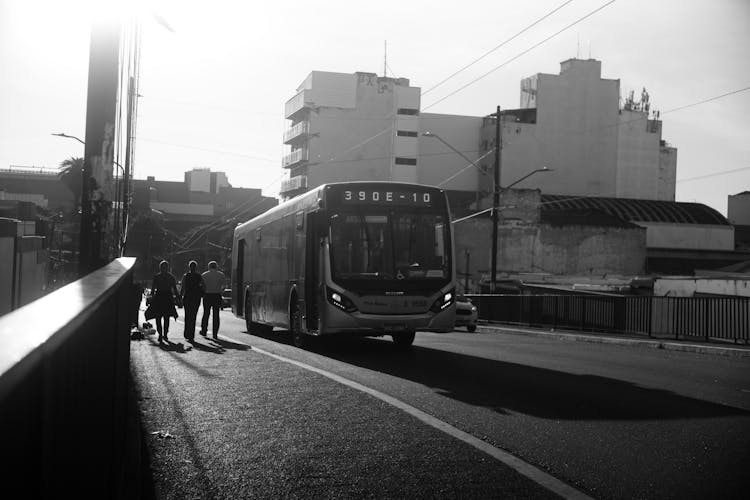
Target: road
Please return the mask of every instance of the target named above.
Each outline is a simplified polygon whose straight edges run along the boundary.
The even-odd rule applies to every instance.
[[[243,321],[224,311],[219,341],[201,338],[194,349],[183,342],[160,348],[153,337],[131,344],[131,358],[138,385],[143,423],[151,447],[155,494],[158,498],[315,497],[521,498],[571,496],[577,491],[595,498],[670,498],[743,497],[750,483],[744,470],[750,459],[750,359],[577,342],[499,333],[482,329],[477,333],[419,334],[410,352],[397,352],[389,340],[366,339],[320,344],[310,351],[295,349],[283,331],[263,337],[246,334]],[[477,448],[464,434],[520,459],[521,468]],[[544,483],[546,474],[572,491]]]

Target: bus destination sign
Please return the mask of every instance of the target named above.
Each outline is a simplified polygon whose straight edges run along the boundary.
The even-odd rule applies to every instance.
[[[432,206],[434,196],[432,192],[416,191],[386,190],[382,189],[356,189],[342,191],[341,203],[346,205],[359,204],[395,206]]]

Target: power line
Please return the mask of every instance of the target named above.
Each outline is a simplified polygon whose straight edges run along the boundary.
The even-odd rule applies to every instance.
[[[503,63],[471,81],[452,92],[432,103],[423,109],[426,110],[472,85],[513,61],[517,59],[543,44],[579,23],[610,5],[618,0],[611,0],[597,8],[570,24],[551,35],[508,60]]]
[[[284,175],[283,173],[266,186],[260,189],[261,193],[260,199],[256,201],[252,199],[249,200],[239,205],[226,214],[221,219],[210,224],[204,228],[197,231],[179,246],[178,250],[182,250],[193,243],[198,240],[209,231],[230,221],[234,217],[235,217],[244,211],[250,210],[268,199],[262,196],[262,191],[276,184]],[[248,206],[252,201],[256,202],[249,206]]]
[[[696,106],[702,104],[707,103],[731,95],[739,93],[750,90],[750,86],[749,86],[733,91],[697,102],[668,110],[661,113],[661,114],[665,114],[677,111]]]
[[[677,183],[703,179],[715,177],[729,174],[747,170],[750,170],[750,167],[743,167],[739,168],[710,174],[703,175],[690,178],[681,179],[674,181]]]
[[[420,94],[423,96],[440,86],[460,73],[464,71],[489,55],[505,45],[533,27],[573,1],[574,0],[567,0],[565,2],[524,28],[498,45],[486,52],[465,66],[456,71],[435,85],[424,91]]]
[[[141,137],[137,137],[138,140],[171,146],[186,149],[187,149],[230,155],[243,157],[256,160],[270,162],[278,162],[278,159],[272,159],[250,155],[237,152],[192,146],[153,139]]]

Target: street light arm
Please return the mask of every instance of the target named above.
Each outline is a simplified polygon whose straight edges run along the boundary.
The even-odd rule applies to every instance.
[[[70,138],[76,140],[82,144],[85,145],[85,142],[79,138],[71,135],[68,135],[64,133],[52,133],[51,135],[67,138]]]
[[[544,167],[543,168],[534,170],[507,186],[502,188],[501,187],[501,192],[509,189],[514,186],[518,184],[527,178],[537,173],[542,172],[550,172],[555,170]]]
[[[438,135],[429,131],[426,131],[421,134],[425,137],[430,137],[435,138],[441,142],[465,160],[476,168],[485,175],[489,175],[473,161],[466,156],[460,151],[447,142]]]

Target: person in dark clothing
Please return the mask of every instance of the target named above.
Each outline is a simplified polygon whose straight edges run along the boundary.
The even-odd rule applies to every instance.
[[[203,281],[205,285],[203,301],[203,312],[200,335],[206,336],[207,334],[209,315],[213,315],[212,327],[213,339],[218,338],[218,333],[220,325],[220,320],[219,313],[222,302],[221,294],[223,290],[226,279],[224,274],[218,270],[218,266],[216,261],[211,261],[208,265],[208,270],[202,274]]]
[[[163,340],[168,341],[169,321],[170,316],[177,318],[178,316],[175,306],[175,297],[179,297],[176,287],[176,279],[169,271],[169,263],[163,260],[160,264],[160,272],[153,277],[152,287],[151,308],[154,315],[159,336],[159,342]]]
[[[201,300],[205,286],[201,274],[197,272],[197,261],[189,261],[189,271],[184,274],[181,282],[180,293],[185,313],[185,320],[184,337],[190,342],[194,341],[197,313]]]

